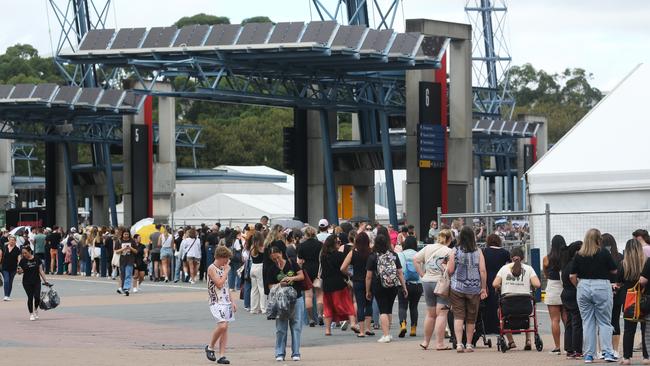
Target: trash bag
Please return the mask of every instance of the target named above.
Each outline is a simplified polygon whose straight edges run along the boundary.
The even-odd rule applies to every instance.
[[[39,308],[46,311],[52,309],[56,308],[60,303],[60,298],[57,292],[53,289],[53,285],[46,285],[46,288],[41,291],[40,302]]]
[[[267,316],[270,318],[288,319],[292,317],[297,299],[297,292],[292,286],[282,286],[277,284],[270,289],[267,305]]]

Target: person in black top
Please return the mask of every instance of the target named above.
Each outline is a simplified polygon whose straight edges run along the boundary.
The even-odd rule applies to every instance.
[[[318,279],[319,267],[319,257],[323,243],[316,239],[316,229],[312,227],[307,227],[304,233],[306,240],[298,245],[297,250],[298,263],[301,265],[306,274],[313,282]],[[323,293],[321,288],[314,287],[313,289],[305,292],[305,298],[307,314],[309,321],[309,326],[314,328],[316,319],[318,319],[320,325],[324,324],[322,317],[323,307]],[[316,297],[317,309],[317,315],[313,311],[313,302],[314,296]]]
[[[642,244],[633,238],[627,241],[625,248],[625,258],[619,263],[616,279],[616,284],[618,292],[625,293],[639,282],[644,266],[647,260],[643,251]],[[623,360],[621,364],[627,365],[631,364],[631,360],[633,353],[634,339],[638,322],[624,320],[623,353]],[[641,321],[643,360],[643,364],[649,364],[649,359],[645,338],[646,330],[646,323]]]
[[[264,273],[263,269],[264,257],[264,238],[261,232],[255,232],[252,237],[250,247],[251,266],[250,270],[251,284],[251,305],[250,310],[251,314],[258,314],[266,312],[266,303],[264,293]]]
[[[292,356],[292,361],[300,361],[301,356],[300,352],[301,334],[304,310],[304,303],[301,298],[304,277],[302,269],[294,262],[286,259],[286,253],[278,246],[271,245],[269,250],[271,259],[273,264],[268,270],[269,277],[268,282],[269,288],[279,283],[283,286],[292,286],[295,290],[297,294],[297,299],[293,313],[287,320],[280,317],[275,318],[276,326],[276,346],[275,351],[276,361],[283,361],[286,353],[287,331],[288,327],[292,338],[291,342]]]
[[[16,273],[21,250],[17,246],[16,237],[9,234],[7,243],[2,254],[2,270],[4,289],[4,301],[10,301],[14,277]]]
[[[19,263],[18,272],[23,274],[22,284],[27,296],[27,305],[30,315],[30,320],[33,321],[39,319],[38,308],[40,301],[41,278],[44,284],[49,286],[42,267],[39,260],[34,255],[32,250],[28,244],[22,247],[22,258]]]
[[[590,229],[586,234],[581,248],[575,257],[570,277],[571,281],[577,288],[577,301],[583,321],[584,337],[583,341],[584,359],[587,364],[594,361],[596,349],[596,335],[600,334],[600,344],[604,354],[605,362],[615,362],[619,360],[614,354],[612,343],[613,328],[611,324],[611,315],[613,303],[612,289],[609,279],[610,274],[616,273],[616,265],[609,252],[601,247],[602,239],[600,231],[596,229]]]
[[[137,251],[135,255],[135,264],[133,274],[133,292],[136,293],[140,291],[139,287],[144,278],[147,268],[149,260],[149,250],[147,246],[141,243],[141,237],[139,234],[135,234],[133,238],[135,242],[135,248]]]
[[[52,232],[49,233],[46,238],[46,243],[47,247],[46,250],[49,250],[50,256],[50,260],[48,270],[49,273],[55,273],[57,255],[60,242],[61,242],[62,238],[59,232],[59,228],[56,226],[54,226]]]
[[[355,333],[359,333],[359,329],[356,323],[356,319],[351,290],[348,286],[347,280],[348,280],[347,272],[342,272],[341,268],[346,255],[339,251],[340,240],[336,234],[332,234],[325,239],[323,246],[321,257],[321,273],[323,296],[323,314],[325,326],[325,335],[331,335],[331,325],[332,321],[336,322],[349,320],[352,329]]]
[[[582,245],[582,241],[576,241],[567,247],[563,256],[563,261],[562,265],[561,278],[563,289],[561,294],[561,298],[564,310],[567,316],[564,338],[564,348],[568,358],[578,359],[583,357],[582,350],[582,342],[583,338],[582,321],[576,298],[577,294],[577,289],[570,280],[570,275],[575,255]]]
[[[618,274],[614,274],[610,273],[609,280],[612,286],[613,294],[613,304],[611,318],[612,327],[614,328],[612,340],[612,344],[614,351],[619,349],[621,329],[620,328],[620,317],[625,299],[625,292],[620,290],[617,285]],[[616,241],[612,235],[608,233],[604,233],[602,236],[602,247],[611,254],[612,258],[618,270],[623,258],[621,254],[619,253]]]
[[[551,249],[548,255],[543,258],[542,269],[547,280],[546,285],[544,303],[547,305],[551,322],[551,329],[554,342],[554,347],[551,354],[561,355],[560,342],[560,334],[561,330],[560,325],[561,320],[566,319],[566,314],[561,313],[563,309],[561,299],[562,285],[560,277],[561,263],[560,263],[563,253],[566,249],[566,243],[564,238],[560,235],[554,235],[551,244]]]
[[[376,334],[371,331],[370,323],[372,318],[373,309],[372,308],[372,301],[366,298],[366,286],[365,281],[367,261],[371,251],[370,246],[370,241],[368,236],[364,231],[356,235],[354,239],[354,246],[353,250],[349,251],[344,260],[341,266],[341,270],[344,274],[348,272],[348,267],[352,264],[352,280],[355,299],[357,307],[357,317],[359,328],[359,337],[367,336],[373,336]]]

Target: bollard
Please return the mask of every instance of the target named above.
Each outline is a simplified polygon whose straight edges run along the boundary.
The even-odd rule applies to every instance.
[[[58,275],[62,275],[64,272],[64,256],[61,245],[59,245],[57,251],[57,273]]]
[[[530,265],[531,265],[537,274],[541,273],[540,260],[541,260],[540,255],[540,249],[538,248],[531,248],[530,253]],[[540,303],[541,299],[541,288],[535,290],[534,293],[535,301]]]
[[[89,246],[87,247],[82,247],[82,250],[85,250],[87,253],[85,260],[86,266],[85,272],[85,276],[90,277],[92,273],[92,265],[93,261],[92,256],[95,253],[91,254],[90,252],[93,248]]]
[[[73,275],[77,275],[78,273],[78,265],[77,248],[74,244],[71,248],[71,268],[72,266],[71,274]]]
[[[104,246],[103,246],[99,249],[101,249],[100,254],[100,276],[102,277],[106,277],[107,275],[107,255],[106,250]]]

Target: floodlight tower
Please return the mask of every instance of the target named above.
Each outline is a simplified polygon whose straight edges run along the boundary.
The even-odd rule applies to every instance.
[[[386,4],[379,5],[378,0],[311,0],[321,20],[334,20],[341,21],[350,25],[358,25],[370,27],[370,17],[375,18],[375,14],[379,19],[378,23],[373,24],[376,29],[393,29],[394,22],[401,0],[393,0]],[[368,13],[368,2],[373,7],[372,12]],[[346,15],[342,16],[345,9]]]
[[[499,118],[511,119],[515,102],[510,92],[508,81],[508,76],[511,60],[508,43],[504,35],[507,11],[506,0],[467,0],[465,10],[473,30],[473,88],[474,118]]]

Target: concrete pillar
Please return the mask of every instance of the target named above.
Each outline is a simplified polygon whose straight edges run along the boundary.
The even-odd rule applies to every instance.
[[[168,221],[171,213],[171,196],[175,188],[176,160],[176,135],[175,98],[165,97],[158,97],[159,138],[157,160],[153,166],[153,215],[155,220],[161,222]],[[158,85],[156,89],[171,90],[171,85],[166,84],[162,85]]]
[[[326,217],[327,211],[327,192],[325,182],[324,167],[322,145],[322,136],[320,122],[320,111],[316,110],[309,110],[307,113],[307,149],[308,171],[308,222],[313,225],[316,225],[320,219]],[[336,141],[336,125],[337,117],[335,112],[330,111],[328,116],[329,124],[330,141]],[[335,179],[335,184],[339,183]]]
[[[92,221],[93,225],[110,225],[110,222],[108,214],[108,207],[107,202],[108,200],[106,195],[102,194],[103,195],[92,195]]]
[[[353,208],[353,216],[360,216],[367,217],[371,219],[375,218],[375,185],[369,185],[361,186],[355,185],[353,188],[353,197],[354,201]],[[373,176],[374,179],[374,173]]]
[[[359,118],[359,114],[357,113],[352,113],[352,140],[357,141],[361,140],[361,134],[359,126],[360,121]]]
[[[66,181],[66,170],[64,162],[64,155],[65,144],[56,144],[55,170],[57,171],[55,187],[56,187],[56,196],[55,200],[56,204],[55,223],[64,228],[69,229],[70,225],[69,218],[69,212],[67,192]]]
[[[13,171],[11,147],[12,140],[8,140],[0,139],[0,210],[5,210],[7,207],[7,203],[14,201],[12,182]]]

